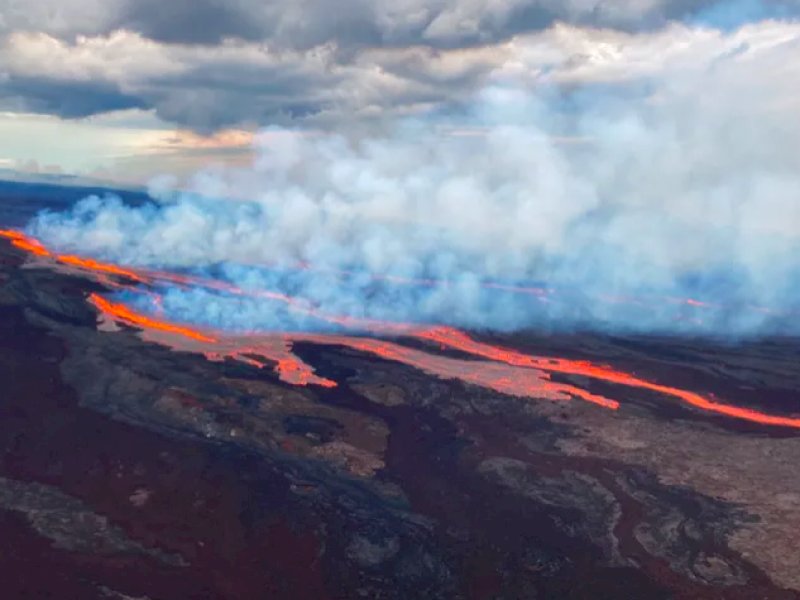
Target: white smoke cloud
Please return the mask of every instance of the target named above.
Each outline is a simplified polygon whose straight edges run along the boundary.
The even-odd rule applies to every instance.
[[[560,69],[552,82],[569,82],[574,69],[621,70],[627,62],[644,76],[611,86],[608,77],[578,86],[519,87],[506,71],[463,112],[400,121],[371,135],[267,129],[258,137],[258,157],[251,168],[200,172],[185,191],[161,194],[165,201],[155,206],[129,207],[114,199],[87,198],[67,214],[42,214],[30,225],[31,232],[54,246],[139,265],[213,269],[245,287],[269,287],[301,296],[331,312],[373,317],[436,321],[495,328],[590,325],[664,331],[690,328],[739,334],[769,328],[775,315],[755,307],[794,311],[800,275],[800,124],[797,120],[800,40],[797,25],[766,22],[728,34],[702,29],[677,31],[693,41],[696,64],[687,63],[685,50],[675,50],[656,67],[645,42],[613,52],[604,41],[585,57]],[[306,327],[270,305],[175,289],[167,295],[166,308],[179,318],[231,327]],[[550,302],[483,286],[487,283],[543,283],[557,290]],[[448,285],[412,286],[376,281],[363,274],[439,280]],[[676,298],[690,297],[725,307],[690,314]],[[310,264],[313,270],[284,271],[297,263]],[[342,269],[358,273],[343,279],[330,274]]]

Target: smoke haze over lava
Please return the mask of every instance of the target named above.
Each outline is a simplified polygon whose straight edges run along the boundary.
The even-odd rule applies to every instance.
[[[330,314],[508,330],[527,327],[617,329],[650,332],[697,332],[732,335],[795,330],[798,288],[800,132],[788,81],[764,77],[798,41],[790,24],[775,22],[769,37],[743,29],[732,33],[708,32],[707,44],[717,49],[711,62],[662,70],[634,85],[569,87],[568,82],[539,83],[534,90],[502,81],[455,109],[384,124],[379,132],[266,129],[257,140],[257,158],[248,169],[212,169],[198,174],[183,191],[158,180],[158,202],[133,208],[112,197],[85,199],[67,213],[45,213],[31,223],[28,231],[54,248],[140,267],[179,268],[198,274],[211,273],[245,289],[265,289],[303,299]],[[256,299],[220,294],[213,290],[177,286],[164,293],[164,311],[181,321],[236,330],[317,330],[325,326]]]
[[[513,396],[560,401],[576,398],[611,410],[620,409],[620,402],[571,384],[551,380],[552,374],[574,376],[658,393],[710,413],[769,426],[800,428],[800,419],[794,416],[781,416],[727,404],[691,391],[653,382],[608,366],[587,361],[529,355],[507,348],[477,341],[458,329],[440,326],[426,327],[408,323],[364,319],[327,313],[300,299],[264,290],[248,291],[219,280],[201,278],[163,271],[139,271],[76,256],[53,253],[39,241],[14,230],[0,229],[0,238],[10,239],[12,245],[34,256],[40,267],[71,270],[91,277],[108,288],[127,291],[128,296],[146,298],[156,309],[156,317],[141,313],[124,303],[113,302],[96,293],[90,293],[88,300],[108,322],[125,324],[139,329],[144,338],[175,349],[202,354],[211,361],[235,360],[260,369],[272,366],[280,379],[292,385],[337,387],[337,382],[319,375],[293,351],[294,343],[305,342],[321,346],[340,346],[383,359],[408,365],[441,379],[453,379]],[[156,290],[164,284],[191,289],[216,290],[234,296],[281,303],[287,306],[290,312],[301,313],[313,320],[371,336],[399,338],[437,345],[441,351],[455,351],[473,358],[468,360],[445,357],[392,341],[354,335],[273,332],[260,334],[256,329],[244,334],[190,327],[173,321],[164,314],[164,297]]]

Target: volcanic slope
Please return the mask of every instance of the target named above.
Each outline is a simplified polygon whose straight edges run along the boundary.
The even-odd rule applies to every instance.
[[[8,234],[0,249],[0,373],[5,387],[0,424],[0,501],[0,528],[17,550],[0,556],[0,569],[30,598],[67,591],[78,597],[179,597],[410,598],[800,598],[793,533],[800,524],[800,489],[794,459],[800,452],[797,424],[800,345],[794,340],[773,340],[734,347],[690,340],[526,335],[484,340],[446,329],[393,328],[389,339],[349,334],[235,338],[142,314],[109,297],[116,289],[146,288],[149,275],[79,257],[64,259],[32,240]],[[76,517],[92,525],[78,528]]]

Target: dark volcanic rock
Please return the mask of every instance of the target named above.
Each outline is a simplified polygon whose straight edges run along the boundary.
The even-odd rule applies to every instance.
[[[185,566],[186,562],[178,555],[166,553],[157,549],[147,548],[128,538],[120,528],[108,522],[108,518],[94,513],[85,504],[51,487],[35,483],[29,483],[0,478],[0,508],[15,511],[23,515],[37,533],[53,541],[55,547],[79,553],[108,555],[121,554],[140,554],[168,565]]]
[[[279,381],[271,371],[240,364],[217,363],[141,340],[135,330],[99,331],[86,297],[98,284],[22,264],[22,256],[0,241],[0,377],[4,383],[0,411],[0,532],[16,551],[0,555],[0,575],[14,582],[9,597],[140,598],[376,598],[573,599],[628,598],[779,599],[799,597],[793,534],[800,493],[795,475],[799,438],[792,433],[732,425],[625,388],[623,408],[616,413],[583,403],[524,400],[425,375],[408,367],[337,348],[300,344],[295,350],[322,375],[339,381],[337,389],[295,388]],[[662,342],[651,355],[645,343],[585,336],[541,339],[531,336],[513,343],[532,346],[550,344],[551,353],[607,360],[679,378],[685,367],[707,387],[733,385],[742,398],[746,383],[764,389],[771,399],[800,382],[800,375],[768,345],[723,351]]]

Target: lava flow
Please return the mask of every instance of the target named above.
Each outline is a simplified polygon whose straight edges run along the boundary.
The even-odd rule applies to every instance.
[[[655,383],[609,367],[585,361],[530,356],[511,350],[476,341],[461,331],[447,327],[438,327],[421,332],[416,336],[473,355],[517,366],[545,370],[551,372],[572,375],[576,375],[621,385],[649,390],[677,398],[697,408],[731,417],[762,424],[800,428],[800,418],[771,415],[757,411],[715,402],[693,392]]]
[[[190,328],[172,324],[165,321],[156,319],[137,313],[121,303],[113,303],[92,292],[89,297],[89,301],[99,310],[106,314],[112,315],[119,320],[147,329],[179,335],[199,342],[212,343],[218,341],[214,338],[203,334]]]
[[[20,232],[13,230],[8,230],[0,229],[0,236],[10,240],[12,245],[17,248],[38,256],[43,256],[47,257],[52,256],[48,249],[38,241],[25,235]]]
[[[92,301],[105,314],[128,323],[209,343],[214,348],[201,350],[210,358],[217,360],[227,357],[264,368],[269,360],[276,363],[276,371],[283,380],[299,385],[316,384],[332,388],[336,382],[316,376],[311,368],[291,353],[291,343],[300,342],[346,347],[410,366],[444,379],[455,379],[511,395],[543,399],[560,400],[576,397],[609,409],[618,409],[619,402],[587,391],[572,385],[550,381],[550,373],[576,375],[616,384],[648,390],[674,397],[703,410],[761,424],[800,428],[800,418],[776,416],[749,409],[713,402],[696,393],[651,382],[611,368],[585,361],[532,356],[476,341],[463,332],[450,328],[433,328],[416,333],[415,337],[486,359],[488,362],[466,361],[439,356],[383,340],[339,335],[297,334],[269,334],[245,336],[227,336],[227,342],[195,330],[178,326],[137,314],[123,305],[106,302],[93,294]]]
[[[127,268],[89,258],[80,257],[75,255],[54,253],[36,239],[15,230],[0,229],[0,236],[11,240],[13,246],[42,258],[50,259],[57,264],[92,276],[105,285],[116,288],[124,287],[108,276],[117,277],[149,286],[160,285],[176,285],[186,289],[193,288],[200,288],[236,296],[280,302],[290,307],[292,311],[328,323],[351,329],[355,329],[382,334],[399,334],[411,331],[414,326],[343,315],[335,315],[324,312],[305,300],[269,290],[246,290],[228,282],[191,275],[156,270]],[[131,290],[151,295],[156,303],[160,304],[160,296],[156,293],[140,287]]]
[[[8,238],[16,248],[94,276],[102,282],[152,295],[159,304],[161,295],[149,288],[156,284],[204,287],[224,293],[279,301],[318,319],[375,335],[405,336],[441,347],[456,350],[481,360],[451,358],[408,347],[396,342],[368,337],[303,333],[273,333],[242,335],[198,329],[139,313],[124,304],[112,302],[97,294],[90,294],[89,300],[105,318],[140,328],[144,337],[178,349],[201,353],[212,360],[233,359],[262,369],[272,363],[280,379],[292,384],[334,387],[336,382],[318,375],[291,351],[293,344],[299,342],[343,347],[404,364],[443,379],[454,379],[510,395],[559,401],[577,398],[612,410],[619,408],[619,402],[587,391],[571,384],[552,381],[551,374],[579,376],[607,383],[646,390],[674,398],[699,409],[737,419],[767,425],[800,428],[800,417],[784,417],[716,402],[694,392],[660,384],[605,366],[586,361],[528,355],[475,340],[462,331],[448,327],[423,327],[411,324],[378,321],[327,314],[301,299],[266,290],[244,290],[226,282],[165,272],[135,270],[72,255],[56,254],[36,240],[16,231],[0,230],[0,237]],[[122,278],[126,285],[113,281],[110,277]],[[145,284],[137,288],[130,284]]]
[[[37,240],[18,231],[12,230],[0,229],[0,236],[11,240],[12,245],[20,249],[41,257],[50,258],[62,264],[91,272],[95,274],[113,275],[130,279],[139,283],[149,283],[150,279],[135,271],[108,263],[101,262],[90,258],[86,258],[68,254],[59,254],[51,252],[47,247]]]
[[[292,353],[292,345],[298,342],[344,347],[410,366],[429,374],[444,379],[455,379],[510,395],[557,401],[577,397],[610,409],[618,409],[619,402],[586,391],[571,385],[551,381],[546,370],[525,368],[493,361],[462,360],[440,356],[384,340],[344,335],[296,334],[259,334],[239,335],[212,333],[177,325],[140,314],[122,304],[110,302],[93,293],[89,301],[107,318],[141,328],[146,339],[166,344],[177,350],[201,352],[211,360],[219,361],[228,358],[262,369],[273,363],[275,371],[281,380],[297,385],[319,385],[325,387],[336,387],[336,382],[316,375],[311,367]],[[157,334],[175,334],[167,339]]]

